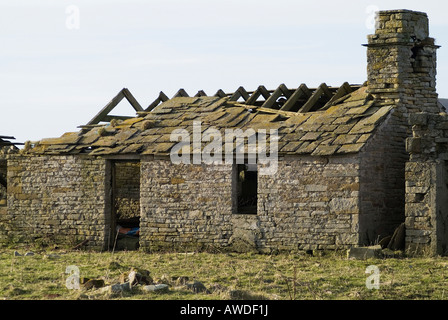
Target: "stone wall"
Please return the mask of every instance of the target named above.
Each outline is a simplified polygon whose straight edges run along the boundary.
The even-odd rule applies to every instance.
[[[105,196],[105,182],[106,168],[104,160],[89,159],[76,156],[42,156],[24,157],[18,156],[8,160],[8,203],[7,222],[0,227],[0,232],[2,239],[22,239],[35,241],[39,239],[65,243],[69,242],[74,243],[89,239],[89,246],[94,248],[101,249],[105,246],[106,237]]]
[[[361,243],[367,245],[377,244],[384,237],[391,236],[396,228],[405,221],[405,165],[409,156],[406,151],[405,142],[407,135],[407,126],[403,125],[402,113],[393,111],[385,122],[376,132],[365,148],[360,154],[361,160],[360,187],[361,216],[360,217],[360,231]]]
[[[404,145],[408,126],[403,124],[402,113],[394,111],[377,131],[375,136],[359,154],[332,157],[290,156],[279,159],[277,174],[258,177],[258,209],[256,215],[235,214],[233,198],[235,194],[235,181],[232,177],[236,166],[174,165],[167,159],[149,160],[142,161],[141,193],[142,205],[141,246],[149,248],[167,247],[210,246],[247,250],[254,249],[260,251],[346,248],[358,245],[370,245],[389,235],[405,220],[405,166],[408,156]]]
[[[358,244],[359,197],[359,159],[355,156],[329,158],[304,157],[300,158],[288,158],[280,160],[277,174],[270,176],[258,176],[258,215],[235,214],[232,198],[236,189],[232,177],[236,166],[174,165],[168,160],[149,160],[141,162],[141,227],[140,246],[148,249],[171,248],[175,249],[192,247],[199,248],[216,247],[237,250],[255,250],[260,251],[310,249],[328,249],[345,248]]]
[[[236,214],[233,199],[235,192],[234,165],[211,166],[207,165],[173,165],[169,159],[147,159],[140,162],[141,173],[140,200],[141,204],[140,235],[140,246],[148,250],[165,249],[217,248],[241,251],[254,250],[264,252],[277,250],[320,249],[346,248],[358,244],[359,216],[359,158],[355,155],[330,158],[306,156],[280,159],[278,172],[272,176],[258,176],[258,215]],[[9,161],[9,206],[1,233],[3,239],[27,235],[28,239],[50,238],[57,242],[90,240],[90,246],[100,249],[106,247],[109,227],[107,200],[110,167],[112,162],[75,156],[38,156],[34,157],[18,157]]]
[[[410,123],[413,127],[413,135],[407,139],[407,149],[410,154],[410,159],[406,165],[406,235],[407,251],[413,253],[424,253],[446,255],[448,246],[448,116],[444,113],[438,114],[418,113],[410,116]]]
[[[313,157],[305,156],[298,158],[286,158],[280,161],[276,175],[259,177],[258,223],[261,236],[259,242],[263,247],[283,249],[338,249],[358,244],[359,216],[360,211],[359,202],[359,158],[355,155],[352,156],[330,157]]]
[[[232,215],[232,166],[217,166],[172,164],[170,160],[158,159],[154,160],[150,159],[141,161],[141,188],[140,247],[149,249],[174,248],[205,248],[209,246],[215,246],[219,247],[227,244],[231,234],[230,220]]]
[[[114,163],[114,186],[113,188],[115,211],[118,220],[138,218],[140,215],[140,162],[119,161]]]
[[[404,193],[403,184],[403,155],[399,148],[402,134],[393,124],[392,114],[360,154],[327,157],[293,156],[280,158],[276,175],[258,176],[258,209],[255,215],[235,213],[236,180],[235,175],[236,165],[175,165],[167,158],[145,157],[139,162],[121,162],[76,156],[50,156],[16,157],[8,161],[9,205],[7,216],[8,224],[2,228],[2,237],[10,237],[28,235],[34,238],[51,237],[65,242],[89,239],[92,247],[103,248],[108,245],[112,202],[106,196],[112,193],[121,194],[140,202],[140,247],[150,250],[165,249],[181,250],[215,248],[243,251],[252,250],[267,252],[276,250],[339,249],[364,244],[370,244],[404,220],[403,209]],[[116,176],[112,187],[111,173],[114,165]]]

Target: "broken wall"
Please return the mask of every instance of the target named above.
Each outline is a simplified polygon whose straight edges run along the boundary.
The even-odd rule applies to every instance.
[[[390,178],[382,180],[390,186],[405,185],[405,198],[396,192],[385,184],[384,190],[391,193],[388,201],[397,201],[405,204],[406,247],[408,251],[437,251],[436,220],[436,206],[435,202],[431,204],[437,193],[433,190],[438,182],[434,179],[435,175],[435,162],[414,158],[409,161],[401,159],[396,153],[405,149],[403,145],[407,138],[416,134],[415,127],[408,120],[418,113],[423,112],[437,116],[442,110],[438,102],[438,95],[436,90],[437,52],[438,47],[435,43],[435,39],[430,37],[429,28],[429,20],[426,13],[407,10],[390,10],[379,12],[377,16],[375,34],[368,36],[367,52],[368,64],[367,68],[369,92],[383,105],[394,105],[394,126],[399,132],[390,132],[396,150],[387,150],[384,154],[392,160],[397,159],[396,164],[390,163],[388,171]],[[391,203],[392,207],[390,212],[399,217],[399,207]],[[412,141],[415,148],[421,141],[417,139]],[[380,163],[387,164],[387,160],[380,159]],[[401,172],[396,169],[397,165],[401,167]],[[392,139],[384,136],[385,140]]]
[[[405,142],[407,135],[407,126],[403,125],[403,114],[394,110],[380,127],[361,153],[360,194],[361,209],[360,222],[360,231],[361,243],[365,245],[376,245],[379,240],[392,235],[398,226],[405,221],[405,165],[409,156],[406,151]]]
[[[413,136],[408,138],[406,143],[410,158],[406,165],[406,239],[407,251],[411,253],[426,253],[434,255],[448,255],[448,123],[448,116],[444,113],[437,114],[423,113],[412,114],[409,121],[413,128]]]

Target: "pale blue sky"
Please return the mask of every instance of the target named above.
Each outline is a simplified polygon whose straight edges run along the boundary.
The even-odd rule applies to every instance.
[[[372,31],[367,25],[373,15],[369,8],[388,9],[409,9],[427,12],[430,19],[430,33],[442,47],[438,53],[438,91],[441,98],[448,98],[448,4],[443,1],[374,1],[354,0],[348,1],[230,0],[225,1],[205,0],[182,1],[178,0],[50,0],[0,0],[0,135],[13,135],[20,142],[58,136],[68,131],[78,131],[77,126],[86,123],[124,87],[128,88],[145,108],[163,91],[170,97],[181,87],[192,95],[201,90],[213,95],[219,88],[229,93],[241,86],[253,91],[261,84],[273,90],[282,83],[293,89],[304,83],[311,87],[324,82],[332,86],[340,86],[343,82],[362,83],[366,80],[366,48],[361,46]],[[68,29],[67,22],[73,22],[73,11],[65,11],[71,4],[79,8],[79,29]]]

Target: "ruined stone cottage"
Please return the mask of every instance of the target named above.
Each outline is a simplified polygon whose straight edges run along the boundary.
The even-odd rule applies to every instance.
[[[304,84],[292,89],[282,85],[273,91],[261,86],[250,92],[241,87],[233,93],[218,92],[210,96],[201,91],[191,97],[182,89],[171,99],[162,94],[146,108],[142,108],[127,89],[123,89],[101,112],[79,131],[27,144],[20,154],[8,159],[8,200],[7,221],[0,230],[2,237],[50,237],[56,241],[88,241],[88,246],[100,250],[111,249],[122,235],[134,236],[140,247],[148,250],[169,249],[181,250],[213,248],[270,252],[275,250],[338,249],[374,244],[393,233],[399,225],[406,223],[406,247],[410,250],[427,248],[439,253],[445,246],[443,219],[438,216],[447,213],[427,209],[446,188],[446,158],[443,145],[448,138],[446,122],[436,126],[441,135],[432,132],[433,118],[444,118],[436,90],[436,45],[430,35],[427,14],[405,10],[379,12],[376,33],[367,37],[367,83],[333,87],[323,83],[318,88],[309,88]],[[110,111],[125,97],[137,111],[133,118],[109,115]],[[252,161],[261,152],[268,156],[277,150],[274,172],[261,174],[267,163]],[[245,134],[241,141],[218,139],[232,130]],[[436,170],[443,171],[439,186],[432,184]],[[237,149],[244,150],[242,157],[226,157]],[[205,151],[213,158],[213,162],[200,160]],[[183,161],[173,162],[173,154]]]

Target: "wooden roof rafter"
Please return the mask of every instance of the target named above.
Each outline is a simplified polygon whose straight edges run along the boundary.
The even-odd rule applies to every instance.
[[[301,84],[294,92],[290,97],[285,103],[280,110],[285,111],[290,111],[295,105],[300,98],[308,99],[312,96],[312,92],[305,84]]]
[[[214,96],[222,98],[226,97],[228,95],[221,89],[219,89],[215,94]]]
[[[0,136],[0,147],[3,146],[8,146],[13,145],[13,143],[7,140],[15,140],[15,138],[11,136]]]
[[[277,103],[278,99],[282,97],[283,95],[286,99],[286,102],[291,96],[291,94],[288,88],[283,84],[281,84],[272,94],[262,105],[263,108],[273,108],[273,106]]]
[[[106,124],[99,125],[81,133],[70,132],[58,138],[44,139],[38,142],[32,142],[29,148],[24,149],[25,154],[89,154],[93,156],[104,156],[116,159],[134,158],[147,155],[157,155],[168,156],[175,144],[169,137],[174,129],[185,128],[190,131],[195,119],[203,119],[204,127],[215,128],[221,132],[229,128],[278,129],[279,139],[279,155],[299,155],[326,156],[359,153],[393,109],[393,106],[382,106],[370,94],[366,85],[344,85],[337,87],[322,85],[318,88],[310,89],[303,85],[296,89],[286,89],[282,84],[277,90],[268,91],[262,96],[263,87],[253,92],[247,92],[249,99],[245,101],[241,98],[236,101],[229,101],[231,94],[227,94],[222,98],[210,96],[173,98],[159,106],[151,112],[142,112],[139,118],[124,121],[112,127]],[[278,110],[278,97],[285,98],[288,93],[290,110]],[[299,109],[313,99],[317,101],[305,115],[297,114]],[[274,102],[274,108],[261,107],[269,99]],[[321,112],[322,108],[330,102],[328,111]],[[98,130],[98,126],[102,126],[102,130]],[[193,154],[197,150],[189,150]],[[252,101],[256,104],[247,104]]]
[[[144,114],[151,111],[152,110],[160,104],[169,100],[171,99],[162,91],[159,94],[158,98],[155,99],[143,112],[139,112],[139,114]],[[184,97],[189,97],[188,93],[183,89],[181,89],[171,98]],[[215,97],[219,97],[221,98],[229,96],[229,95],[225,93],[222,89],[219,89],[214,95]],[[208,96],[205,92],[204,90],[200,90],[193,96],[195,97],[199,97]]]
[[[306,103],[299,109],[298,113],[303,113],[310,112],[315,106],[320,99],[324,96],[328,98],[327,102],[332,98],[332,94],[328,87],[325,83],[322,83],[313,93]]]
[[[346,82],[340,87],[339,87],[335,94],[333,96],[325,105],[321,110],[325,110],[329,108],[334,102],[343,97],[353,92],[355,90],[348,84],[350,83]]]
[[[246,101],[249,99],[250,95],[245,89],[245,88],[241,86],[230,96],[229,100],[232,101],[237,101],[241,98],[242,98]]]
[[[203,91],[203,90],[199,90],[195,96],[193,97],[204,97],[208,95]]]
[[[329,87],[324,83],[315,89],[308,88],[305,84],[301,84],[297,89],[288,89],[285,84],[281,84],[276,90],[267,90],[264,86],[260,86],[254,91],[248,91],[243,87],[239,87],[235,92],[227,94],[221,91],[221,97],[225,96],[229,97],[229,101],[237,101],[241,98],[245,100],[242,104],[258,106],[266,109],[302,113],[327,109],[341,98],[360,88],[360,85],[351,85],[346,82],[341,87]],[[264,100],[260,99],[261,96]]]
[[[137,112],[143,111],[142,107],[127,88],[123,88],[96,116],[90,120],[86,125],[89,126],[95,125],[103,121],[105,122],[109,122],[113,119],[124,119],[130,117],[118,116],[113,116],[108,114],[125,98],[129,102],[133,109]]]
[[[12,136],[0,136],[0,147],[10,146],[23,145],[23,143],[12,142],[8,140],[15,140],[16,138]]]
[[[266,100],[269,99],[270,95],[271,95],[269,91],[262,85],[260,85],[257,89],[257,90],[252,93],[252,94],[247,101],[246,99],[246,104],[250,105],[254,105],[257,101],[260,96],[264,96],[262,97]]]
[[[238,102],[250,106],[266,109],[270,109],[285,112],[304,113],[327,109],[332,105],[351,93],[361,87],[361,85],[351,85],[346,82],[341,87],[328,87],[324,82],[317,89],[310,89],[305,84],[301,84],[297,89],[288,89],[285,84],[281,84],[276,90],[267,90],[262,84],[254,91],[247,91],[242,85],[235,92],[227,93],[220,89],[212,96],[222,98],[227,97],[230,102]],[[128,89],[124,88],[86,125],[79,128],[87,129],[98,126],[100,122],[109,122],[114,119],[125,120],[130,117],[109,114],[118,104],[124,97],[128,100],[138,116],[144,116],[162,103],[171,99],[161,91],[156,99],[144,110],[131,94]],[[179,89],[172,98],[186,97],[190,97],[188,93],[183,89]],[[193,97],[201,97],[208,96],[203,90],[199,90]]]
[[[159,95],[154,102],[153,102],[143,111],[147,112],[151,111],[153,109],[161,103],[162,103],[169,100],[168,96],[166,96],[161,90],[159,94]]]
[[[188,93],[182,88],[180,89],[179,89],[177,93],[173,96],[173,98],[182,97],[189,97]]]

